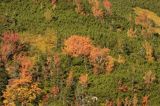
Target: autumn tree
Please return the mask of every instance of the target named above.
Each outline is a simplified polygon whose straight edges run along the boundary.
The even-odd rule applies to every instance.
[[[19,77],[17,78],[9,79],[9,82],[6,89],[3,93],[4,101],[3,100],[4,105],[9,106],[13,106],[17,104],[18,103],[20,103],[22,105],[27,105],[28,103],[32,103],[41,92],[41,89],[39,88],[37,83],[32,82],[32,76],[29,71],[33,64],[32,63],[28,58],[24,56],[20,56],[18,59],[20,63],[19,73]]]
[[[104,0],[103,3],[103,5],[107,11],[110,16],[112,13],[111,8],[112,10],[112,5],[110,1],[108,0]]]
[[[147,86],[148,88],[153,82],[153,80],[154,82],[156,78],[155,73],[154,73],[150,70],[146,72],[143,77],[144,81],[144,82]]]
[[[100,72],[98,71],[104,69],[104,67],[108,59],[107,58],[108,54],[109,56],[109,51],[111,51],[107,48],[103,48],[103,49],[95,47],[93,49],[92,47],[90,54],[89,59],[91,63],[93,66],[93,72],[94,74],[98,74]]]
[[[6,63],[8,60],[9,59],[11,59],[16,52],[20,51],[20,50],[22,47],[23,46],[18,44],[19,40],[20,39],[18,34],[16,33],[10,32],[6,32],[2,34],[2,39],[1,37],[2,41],[2,42],[0,46],[0,50],[1,52],[0,53],[2,61]]]
[[[85,13],[82,2],[82,0],[75,0],[76,8],[77,9],[75,9],[77,13],[84,15]]]
[[[78,83],[76,90],[76,103],[78,103],[80,105],[84,105],[85,103],[85,99],[83,98],[86,98],[88,94],[87,93],[88,81],[89,83],[88,78],[88,74],[86,73],[82,73],[84,74],[81,74],[79,78]]]
[[[104,15],[104,11],[100,8],[100,1],[98,0],[88,0],[90,5],[91,5],[91,9],[94,17],[96,17],[102,19]]]
[[[100,48],[96,47],[92,44],[90,39],[89,38],[75,35],[72,36],[66,40],[65,40],[64,44],[64,48],[63,50],[65,54],[66,52],[66,54],[71,56],[74,57],[84,56],[88,58],[90,63],[92,64],[93,68],[93,73],[96,74],[100,73],[100,69],[103,73],[104,68],[106,71],[104,72],[108,73],[112,72],[112,71],[114,67],[114,65],[115,59],[111,56],[109,54],[110,49],[106,48]],[[124,59],[120,56],[118,60],[117,61],[117,62],[122,63],[124,63]]]
[[[148,62],[153,62],[154,60],[153,51],[154,53],[153,48],[151,44],[149,42],[145,41],[143,45],[143,46],[145,50],[145,54],[146,52],[145,58],[146,58]]]
[[[145,37],[150,37],[155,33],[156,33],[160,34],[160,27],[159,29],[160,23],[160,17],[155,13],[149,10],[140,8],[139,7],[135,7],[137,8],[134,8],[134,10],[136,14],[135,23],[136,25],[140,25],[142,30],[141,29],[141,34]]]
[[[79,78],[79,83],[83,86],[87,86],[88,82],[88,74],[81,74],[81,76]]]
[[[64,50],[63,48],[64,53],[65,53],[69,55],[74,57],[83,56],[89,56],[90,52],[92,48],[92,44],[90,39],[88,37],[84,37],[76,35],[74,35],[70,37],[64,41]]]
[[[149,102],[148,104],[149,100],[148,101],[149,97],[150,96],[145,95],[144,97],[143,95],[142,102],[142,106],[149,106]]]
[[[67,76],[66,83],[67,88],[68,87],[72,86],[73,82],[73,71],[69,71],[68,78]]]

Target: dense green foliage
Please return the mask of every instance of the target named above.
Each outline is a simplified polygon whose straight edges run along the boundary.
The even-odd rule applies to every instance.
[[[20,33],[26,32],[34,34],[44,34],[47,28],[53,28],[57,37],[56,50],[60,54],[60,58],[61,63],[59,72],[56,79],[52,80],[50,78],[54,76],[48,75],[48,79],[44,75],[46,70],[42,68],[45,64],[46,58],[46,54],[41,54],[41,57],[37,63],[37,67],[38,71],[33,71],[32,75],[38,76],[41,80],[40,88],[44,89],[45,93],[48,92],[52,85],[58,85],[63,90],[57,98],[61,98],[59,99],[53,98],[50,100],[48,105],[62,106],[61,101],[63,95],[66,95],[67,101],[68,104],[73,103],[74,94],[78,92],[80,94],[84,92],[90,96],[97,96],[99,100],[98,99],[98,103],[104,103],[106,99],[111,99],[115,100],[119,97],[122,98],[129,97],[133,97],[134,93],[138,93],[138,98],[141,99],[145,95],[150,95],[149,99],[151,106],[159,106],[160,104],[160,48],[160,38],[159,34],[153,34],[153,36],[149,38],[144,38],[141,33],[135,38],[128,38],[127,33],[128,29],[133,25],[129,20],[130,16],[136,17],[133,11],[133,7],[138,7],[145,8],[154,12],[160,16],[160,0],[110,0],[113,6],[112,11],[113,15],[109,16],[105,16],[104,20],[100,20],[92,16],[91,14],[87,16],[80,15],[75,12],[75,3],[71,2],[67,2],[64,0],[58,0],[55,9],[52,5],[49,0],[0,0],[0,35],[4,32],[9,30],[14,31]],[[75,58],[61,54],[62,49],[64,40],[70,36],[75,34],[82,35],[90,37],[93,41],[94,45],[99,46],[102,48],[105,47],[112,49],[110,54],[114,57],[118,58],[118,54],[124,56],[126,60],[124,64],[116,64],[113,72],[109,75],[102,74],[98,75],[93,75],[92,70],[92,66],[89,62],[85,57],[79,57]],[[153,56],[154,54],[155,59],[152,63],[148,63],[145,57],[145,52],[143,44],[146,40],[151,43],[154,51]],[[148,88],[144,83],[143,75],[150,70],[156,75],[156,80]],[[79,87],[78,83],[78,79],[81,73],[88,73],[89,81],[88,88],[83,88]],[[73,85],[69,88],[65,88],[65,80],[70,70],[74,70],[74,80],[75,85]],[[0,95],[6,83],[6,74],[0,64]],[[120,81],[128,86],[128,92],[117,92],[118,84]],[[53,18],[47,20],[43,14],[48,11],[52,12],[48,14]],[[82,0],[85,4],[85,11],[89,12],[91,11],[87,4],[86,0]],[[140,26],[136,26],[139,32]],[[57,69],[53,66],[51,66],[53,70]]]

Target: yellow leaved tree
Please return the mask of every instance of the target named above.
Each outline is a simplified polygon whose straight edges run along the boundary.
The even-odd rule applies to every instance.
[[[28,43],[32,46],[40,51],[40,52],[45,53],[50,52],[53,47],[54,49],[56,42],[56,37],[55,33],[52,29],[48,28],[45,32],[44,35],[40,34],[39,35],[35,35],[28,33],[23,33],[21,37],[21,41],[23,42],[27,42]]]
[[[136,21],[136,23],[142,26],[142,27],[146,27],[147,25],[147,30],[149,30],[153,33],[157,33],[160,34],[160,17],[155,13],[149,10],[140,8],[141,7],[138,7],[134,8],[134,10],[137,16]],[[156,25],[154,26],[149,26],[148,28],[148,22],[151,21]]]

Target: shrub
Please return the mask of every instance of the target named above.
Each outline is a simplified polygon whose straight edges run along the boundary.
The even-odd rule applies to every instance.
[[[52,11],[49,9],[48,9],[44,12],[44,16],[47,22],[48,20],[50,22],[52,19]]]

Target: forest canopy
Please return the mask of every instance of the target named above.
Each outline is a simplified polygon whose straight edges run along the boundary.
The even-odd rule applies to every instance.
[[[160,1],[156,0],[74,0],[1,0],[0,3],[0,106],[159,106],[160,104],[160,31]]]

